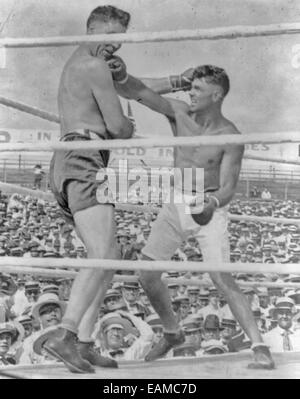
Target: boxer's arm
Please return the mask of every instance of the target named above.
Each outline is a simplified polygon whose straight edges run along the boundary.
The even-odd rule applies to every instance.
[[[170,77],[154,78],[143,78],[139,77],[140,81],[146,85],[148,87],[158,94],[168,94],[173,92],[173,89]]]
[[[220,167],[220,188],[216,191],[212,193],[212,196],[216,198],[219,202],[218,205],[222,207],[228,204],[232,198],[235,192],[236,186],[238,182],[244,151],[244,146],[235,145],[227,146],[224,152]]]
[[[171,119],[175,119],[175,112],[179,110],[186,110],[188,106],[185,102],[177,100],[162,97],[144,84],[141,80],[130,75],[129,74],[126,83],[122,84],[115,82],[115,86],[117,91],[119,95],[125,98],[134,100],[144,105],[153,110],[166,116]]]
[[[88,68],[89,83],[94,97],[98,105],[107,128],[111,136],[114,138],[126,139],[131,137],[134,131],[134,127],[130,120],[123,114],[123,112],[120,101],[116,92],[110,71],[106,64],[97,59],[90,62]]]
[[[167,77],[155,78],[139,78],[146,86],[150,88],[154,91],[159,94],[165,94],[173,92],[182,91],[187,91],[191,90],[191,83],[193,78],[194,72],[194,68],[189,68],[182,73],[177,75],[171,75]]]

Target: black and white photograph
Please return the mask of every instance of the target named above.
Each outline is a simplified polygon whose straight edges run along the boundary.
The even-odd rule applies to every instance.
[[[0,0],[0,379],[79,380],[102,380],[101,395],[173,394],[180,397],[200,395],[198,380],[267,380],[300,379],[300,2],[293,0]]]

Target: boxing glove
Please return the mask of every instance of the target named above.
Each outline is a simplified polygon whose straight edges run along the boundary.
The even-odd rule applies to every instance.
[[[204,201],[204,205],[203,210],[201,213],[195,213],[193,210],[193,206],[190,206],[191,212],[191,216],[196,223],[202,226],[203,225],[207,225],[210,221],[212,218],[216,208],[217,208],[217,203],[215,198],[211,197],[206,197]]]
[[[194,68],[189,68],[181,74],[179,75],[172,75],[169,77],[171,86],[172,86],[172,92],[183,91],[189,91],[191,88],[191,83],[193,78]]]
[[[120,84],[125,84],[128,79],[128,77],[126,65],[124,61],[123,61],[121,57],[115,55],[108,60],[107,59],[107,63],[112,74],[113,80],[119,83]]]

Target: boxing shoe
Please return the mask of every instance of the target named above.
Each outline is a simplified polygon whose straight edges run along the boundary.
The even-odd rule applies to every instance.
[[[82,358],[79,353],[77,345],[78,343],[78,339],[76,334],[70,331],[60,327],[61,333],[57,335],[50,338],[44,343],[43,348],[47,353],[59,360],[63,362],[70,371],[74,373],[91,373],[95,372],[94,368],[92,367],[90,363]]]
[[[91,365],[101,367],[114,368],[118,368],[118,365],[116,361],[112,359],[104,357],[97,353],[94,347],[94,343],[92,342],[78,342],[78,349],[79,353],[82,358],[83,359],[88,361]]]
[[[254,361],[247,365],[249,369],[264,369],[271,370],[275,368],[275,364],[273,360],[268,346],[262,343],[260,343],[252,345],[251,349],[253,350],[254,354]]]
[[[185,337],[184,332],[180,330],[179,332],[175,333],[167,333],[165,332],[163,336],[160,340],[150,351],[145,357],[145,361],[153,361],[166,355],[173,347],[178,346],[184,343],[185,341]]]

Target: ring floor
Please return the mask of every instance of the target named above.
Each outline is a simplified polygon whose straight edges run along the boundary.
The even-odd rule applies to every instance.
[[[222,355],[214,355],[198,358],[176,358],[151,362],[120,362],[118,369],[113,369],[97,368],[95,374],[74,374],[69,372],[62,364],[44,365],[13,366],[5,367],[0,369],[0,378],[48,379],[144,379],[172,379],[176,380],[191,379],[300,379],[300,352],[280,353],[273,354],[276,365],[275,370],[254,370],[246,368],[248,364],[253,359],[251,353],[243,353]]]

